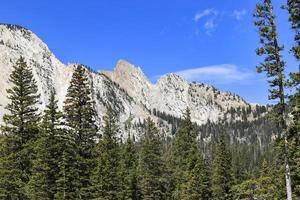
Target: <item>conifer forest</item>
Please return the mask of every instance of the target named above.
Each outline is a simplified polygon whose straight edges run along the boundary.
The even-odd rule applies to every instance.
[[[253,27],[257,32],[257,49],[252,52],[261,59],[255,70],[267,78],[269,89],[269,99],[276,103],[264,106],[257,105],[254,115],[263,116],[255,121],[246,121],[247,115],[251,110],[244,109],[228,110],[228,117],[240,116],[246,120],[220,123],[209,122],[202,125],[193,122],[190,107],[186,108],[180,119],[157,110],[148,110],[153,115],[168,122],[171,126],[171,134],[164,134],[159,123],[153,116],[134,124],[129,120],[125,123],[120,123],[119,118],[120,109],[107,103],[103,118],[99,120],[95,107],[93,86],[90,77],[92,70],[81,64],[76,64],[67,92],[62,109],[59,108],[57,91],[53,88],[48,88],[51,95],[44,110],[39,109],[41,96],[32,69],[31,63],[22,56],[18,58],[9,77],[11,87],[6,91],[8,101],[0,130],[0,199],[7,200],[129,200],[290,200],[300,200],[300,15],[300,0],[288,0],[282,8],[290,16],[287,22],[294,37],[293,45],[282,44],[278,38],[277,21],[280,16],[275,16],[273,0],[258,0],[253,14]],[[250,142],[243,142],[228,135],[251,135],[252,132],[264,132],[264,136],[260,144],[256,138],[249,139]],[[282,51],[286,48],[297,62],[299,71],[290,72]],[[122,128],[126,132],[120,134]],[[133,127],[139,132],[132,131]],[[209,141],[205,140],[209,136]]]

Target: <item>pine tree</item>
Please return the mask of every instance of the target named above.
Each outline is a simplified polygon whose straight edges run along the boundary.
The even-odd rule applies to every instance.
[[[232,170],[231,155],[226,144],[224,134],[221,134],[220,140],[219,141],[216,145],[216,151],[214,157],[212,169],[212,193],[213,199],[219,200],[223,200],[232,199],[232,193],[231,189],[233,184]]]
[[[295,94],[291,95],[290,98],[293,109],[292,113],[293,115],[293,122],[289,128],[289,135],[288,137],[290,144],[291,171],[293,183],[293,189],[295,197],[300,198],[300,139],[300,90],[299,86],[300,82],[300,64],[298,72],[290,73],[291,81],[289,85],[297,88]],[[300,59],[300,2],[297,0],[287,0],[287,9],[290,15],[289,20],[292,26],[291,27],[295,32],[295,38],[294,36],[295,43],[291,50],[298,62]]]
[[[11,102],[7,106],[8,114],[5,114],[3,118],[4,124],[1,128],[5,136],[4,143],[3,158],[1,158],[0,183],[1,192],[4,192],[0,196],[4,197],[4,199],[27,199],[25,187],[28,182],[31,175],[33,151],[32,152],[33,145],[35,141],[39,130],[38,125],[40,117],[39,116],[37,105],[39,101],[38,89],[31,70],[25,61],[23,57],[20,57],[13,68],[13,71],[11,75],[9,81],[13,84],[12,88],[7,90],[8,98]]]
[[[116,200],[119,190],[119,176],[118,178],[119,170],[119,146],[117,138],[117,134],[119,130],[117,123],[117,119],[115,114],[111,107],[108,107],[106,115],[104,117],[104,128],[102,136],[98,144],[97,145],[96,150],[98,154],[97,159],[97,165],[95,170],[93,174],[93,180],[94,198],[97,199]]]
[[[134,137],[132,138],[130,132],[125,143],[123,145],[122,143],[120,158],[121,160],[120,165],[119,176],[121,179],[120,187],[119,192],[119,199],[124,200],[130,199],[133,200],[137,200],[139,196],[138,186],[137,181],[137,152],[136,147],[134,143]]]
[[[158,199],[163,199],[164,195],[164,190],[161,179],[162,174],[163,170],[162,171],[163,164],[161,146],[161,141],[159,136],[159,132],[154,123],[150,118],[147,118],[142,138],[141,139],[141,143],[139,159],[139,183],[142,197],[140,199],[149,200]]]
[[[191,109],[187,108],[184,114],[184,118],[177,131],[174,139],[172,161],[175,169],[173,170],[176,184],[174,193],[174,197],[176,198],[180,198],[180,196],[183,191],[182,192],[182,187],[186,182],[186,180],[184,174],[185,174],[187,170],[188,160],[188,156],[193,140],[195,137],[195,135],[193,131],[193,126],[191,120],[191,115],[190,110]]]
[[[36,141],[34,145],[34,152],[36,156],[33,162],[32,175],[29,182],[28,187],[28,193],[31,199],[53,199],[54,197],[56,185],[55,184],[55,178],[58,171],[57,162],[59,158],[58,154],[60,149],[56,148],[59,141],[57,137],[60,131],[61,122],[62,114],[58,110],[57,103],[54,92],[51,92],[49,103],[46,108],[42,123],[42,128]]]
[[[258,177],[252,177],[251,179],[243,181],[243,182],[239,184],[234,186],[234,189],[235,199],[247,200],[250,199],[284,199],[285,194],[281,193],[282,189],[280,188],[284,187],[284,183],[282,177],[279,177],[280,173],[278,173],[278,170],[275,165],[264,160],[262,166],[262,168]]]
[[[261,3],[257,4],[254,16],[256,19],[255,24],[258,28],[258,30],[260,37],[260,41],[261,47],[258,48],[256,52],[258,56],[265,56],[263,61],[257,68],[258,72],[266,72],[271,89],[269,89],[270,94],[269,99],[275,100],[279,100],[279,103],[275,106],[273,114],[275,119],[279,126],[283,131],[286,131],[286,111],[285,98],[286,96],[284,91],[285,79],[284,75],[285,63],[282,59],[281,51],[285,48],[279,45],[275,21],[275,17],[273,13],[273,6],[271,0],[261,0]],[[289,161],[288,154],[288,148],[287,135],[288,134],[284,133],[280,135],[283,139],[284,145],[284,154],[285,175],[287,195],[287,199],[290,200],[292,199],[292,192]]]
[[[295,196],[295,197],[299,198],[300,196],[300,92],[299,88],[297,88],[297,92],[292,96],[292,100],[293,110],[292,109],[293,120],[288,129],[288,139],[290,146],[289,145],[290,154],[291,168],[291,172],[293,183],[293,192]]]
[[[93,153],[97,131],[97,127],[95,123],[96,116],[96,112],[94,107],[94,103],[92,99],[92,91],[88,76],[87,75],[87,70],[81,65],[77,65],[73,74],[67,94],[64,107],[64,111],[66,120],[66,124],[74,140],[76,147],[78,155],[77,165],[79,172],[79,184],[80,198],[87,199],[91,198],[91,174],[95,165],[94,161],[94,157]]]
[[[287,10],[288,10],[290,15],[289,20],[290,21],[292,26],[290,27],[295,31],[295,35],[294,37],[295,43],[291,50],[298,61],[300,60],[300,16],[300,4],[299,0],[287,0]],[[294,74],[296,81],[297,79],[298,85],[300,82],[300,64],[299,66],[299,70],[298,72]]]
[[[164,185],[164,189],[163,194],[164,192],[164,198],[162,199],[169,200],[174,200],[173,195],[173,194],[175,187],[174,167],[173,156],[173,150],[172,146],[173,140],[174,139],[169,136],[162,136],[162,158],[164,162],[163,163],[161,180],[163,185]]]
[[[203,156],[199,149],[198,144],[198,142],[195,138],[194,141],[189,152],[188,161],[188,167],[186,173],[185,173],[187,181],[183,187],[183,194],[180,199],[185,200],[183,199],[190,200],[197,200],[201,199],[203,200],[207,200],[211,199],[210,182],[210,176],[209,172],[207,168],[208,167],[203,158]]]
[[[56,189],[55,198],[56,200],[77,199],[81,199],[81,194],[80,190],[81,184],[79,180],[80,178],[80,171],[78,163],[79,157],[78,159],[77,147],[72,137],[70,137],[71,133],[67,131],[66,131],[64,136],[62,139],[61,144],[63,145],[61,148],[61,153],[62,155],[60,159],[59,158],[58,167],[59,171],[57,175],[56,184]]]
[[[57,101],[55,98],[55,92],[56,91],[52,90],[50,95],[49,102],[45,109],[41,127],[41,131],[34,145],[34,152],[36,156],[33,163],[32,175],[29,182],[28,187],[29,194],[31,199],[53,199],[56,192],[56,184],[57,174],[59,173],[58,162],[62,157],[61,153],[62,147],[61,143],[63,131],[62,124],[62,113],[58,109]]]

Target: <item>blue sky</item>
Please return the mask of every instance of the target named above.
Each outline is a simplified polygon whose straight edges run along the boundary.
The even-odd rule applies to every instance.
[[[259,62],[260,58],[255,55],[255,49],[258,44],[258,37],[253,24],[252,14],[256,0],[156,0],[92,0],[86,1],[72,0],[53,0],[49,1],[35,0],[20,1],[16,0],[1,0],[0,22],[16,24],[29,28],[39,36],[49,47],[54,54],[64,63],[83,63],[97,70],[102,69],[112,70],[118,59],[124,59],[142,68],[146,75],[154,82],[160,75],[173,72],[177,73],[188,79],[211,84],[222,90],[230,91],[239,94],[248,101],[265,104],[270,103],[267,99],[267,87],[264,76],[255,73],[255,67]],[[289,28],[286,12],[278,8],[285,0],[277,0],[275,5],[279,32],[280,42],[285,44],[287,50],[292,44],[292,33]],[[290,71],[296,69],[296,61],[286,50],[285,57]]]

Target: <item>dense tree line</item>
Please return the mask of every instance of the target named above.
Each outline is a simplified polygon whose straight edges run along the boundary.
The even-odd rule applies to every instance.
[[[8,90],[8,98],[12,101],[7,105],[8,114],[4,115],[4,124],[1,128],[1,162],[0,195],[1,199],[141,199],[209,199],[214,198],[219,199],[225,194],[231,195],[231,183],[227,180],[234,180],[231,171],[231,155],[223,138],[216,145],[216,153],[213,163],[206,159],[200,148],[196,132],[192,123],[189,109],[187,109],[175,135],[171,141],[161,135],[155,123],[149,118],[143,123],[141,137],[137,142],[128,128],[128,138],[124,141],[118,138],[119,131],[117,114],[111,107],[107,107],[107,112],[103,120],[102,134],[99,134],[99,128],[96,124],[95,110],[91,95],[91,85],[88,78],[86,69],[80,65],[76,66],[64,103],[63,112],[59,111],[55,91],[51,90],[50,98],[43,113],[39,113],[39,97],[37,87],[30,68],[22,56],[17,62],[10,77],[13,87]]]

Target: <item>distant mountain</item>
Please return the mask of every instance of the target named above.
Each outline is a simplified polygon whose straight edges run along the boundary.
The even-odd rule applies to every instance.
[[[110,105],[118,112],[122,127],[124,122],[131,121],[137,129],[144,119],[149,116],[161,124],[161,129],[164,133],[171,134],[181,117],[184,110],[188,107],[191,109],[192,120],[199,127],[207,126],[207,124],[221,124],[229,126],[234,123],[247,123],[249,126],[264,127],[256,123],[264,117],[268,108],[254,104],[250,104],[237,95],[226,92],[222,92],[212,86],[199,83],[189,83],[180,76],[173,74],[168,74],[160,77],[156,84],[152,84],[145,75],[140,68],[133,65],[123,60],[119,60],[116,65],[114,71],[100,71],[96,72],[87,67],[90,70],[89,75],[93,89],[93,97],[96,103],[96,108],[100,124],[105,113],[106,105]],[[55,88],[59,101],[59,105],[62,109],[64,99],[66,94],[75,64],[70,64],[66,65],[60,62],[43,42],[32,31],[16,25],[4,24],[0,24],[0,72],[1,76],[0,83],[0,123],[2,120],[2,116],[6,112],[5,107],[8,102],[6,90],[12,86],[8,80],[18,57],[23,56],[27,62],[32,68],[41,96],[39,107],[42,111],[47,103],[51,88]],[[251,141],[247,139],[254,136],[251,133],[235,135],[233,141]],[[257,131],[252,132],[257,135],[258,140],[266,136],[263,130]],[[202,131],[201,135],[210,138],[210,131]],[[125,127],[121,133],[126,135]],[[267,137],[270,138],[269,132]]]

